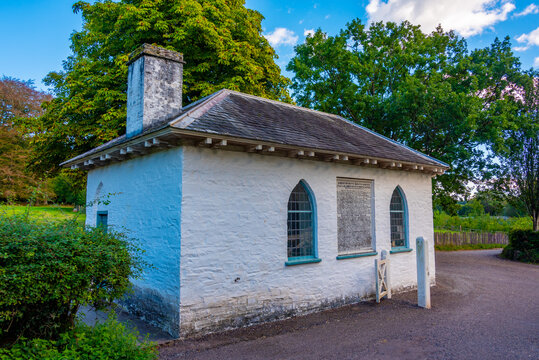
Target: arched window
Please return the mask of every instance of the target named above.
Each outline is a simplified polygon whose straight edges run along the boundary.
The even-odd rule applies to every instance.
[[[393,192],[390,204],[390,218],[391,240],[391,248],[408,248],[407,219],[407,208],[404,196],[400,188],[398,186]]]
[[[288,218],[287,223],[288,233],[287,252],[289,261],[308,259],[314,259],[317,257],[316,250],[316,230],[315,223],[316,219],[314,198],[307,185],[301,180],[293,190],[289,198],[288,205]]]

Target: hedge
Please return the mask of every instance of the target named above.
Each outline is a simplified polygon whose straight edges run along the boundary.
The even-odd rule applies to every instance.
[[[502,250],[502,256],[509,259],[526,262],[537,263],[539,262],[539,232],[530,230],[514,230],[509,233],[509,244]]]
[[[12,344],[21,337],[57,340],[61,334],[74,328],[76,315],[80,306],[89,305],[99,309],[106,309],[114,300],[123,296],[130,288],[130,278],[135,278],[139,276],[145,264],[141,261],[141,251],[122,234],[111,231],[106,232],[99,228],[85,228],[73,221],[41,223],[32,220],[25,216],[16,216],[8,217],[0,215],[0,345],[6,346]]]

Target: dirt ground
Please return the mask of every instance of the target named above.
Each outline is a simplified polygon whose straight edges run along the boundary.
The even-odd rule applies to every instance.
[[[216,334],[197,339],[179,340],[161,345],[160,359],[371,359],[539,359],[539,266],[512,262],[498,258],[499,250],[478,250],[455,252],[436,252],[437,284],[432,290],[432,310],[427,310],[416,307],[416,291],[396,295],[378,305],[373,302],[367,302],[278,322]]]

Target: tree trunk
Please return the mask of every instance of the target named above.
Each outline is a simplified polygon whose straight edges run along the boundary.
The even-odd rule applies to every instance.
[[[539,214],[536,214],[533,218],[533,229],[534,231],[538,231],[539,229]]]

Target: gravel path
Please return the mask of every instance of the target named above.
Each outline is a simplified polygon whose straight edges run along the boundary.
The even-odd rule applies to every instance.
[[[424,310],[415,306],[416,292],[394,295],[393,300],[385,300],[379,305],[368,302],[273,323],[207,336],[203,338],[176,341],[163,346],[160,351],[161,359],[371,359],[539,359],[539,266],[512,262],[498,258],[499,250],[436,252],[437,286],[432,289],[432,310]]]

